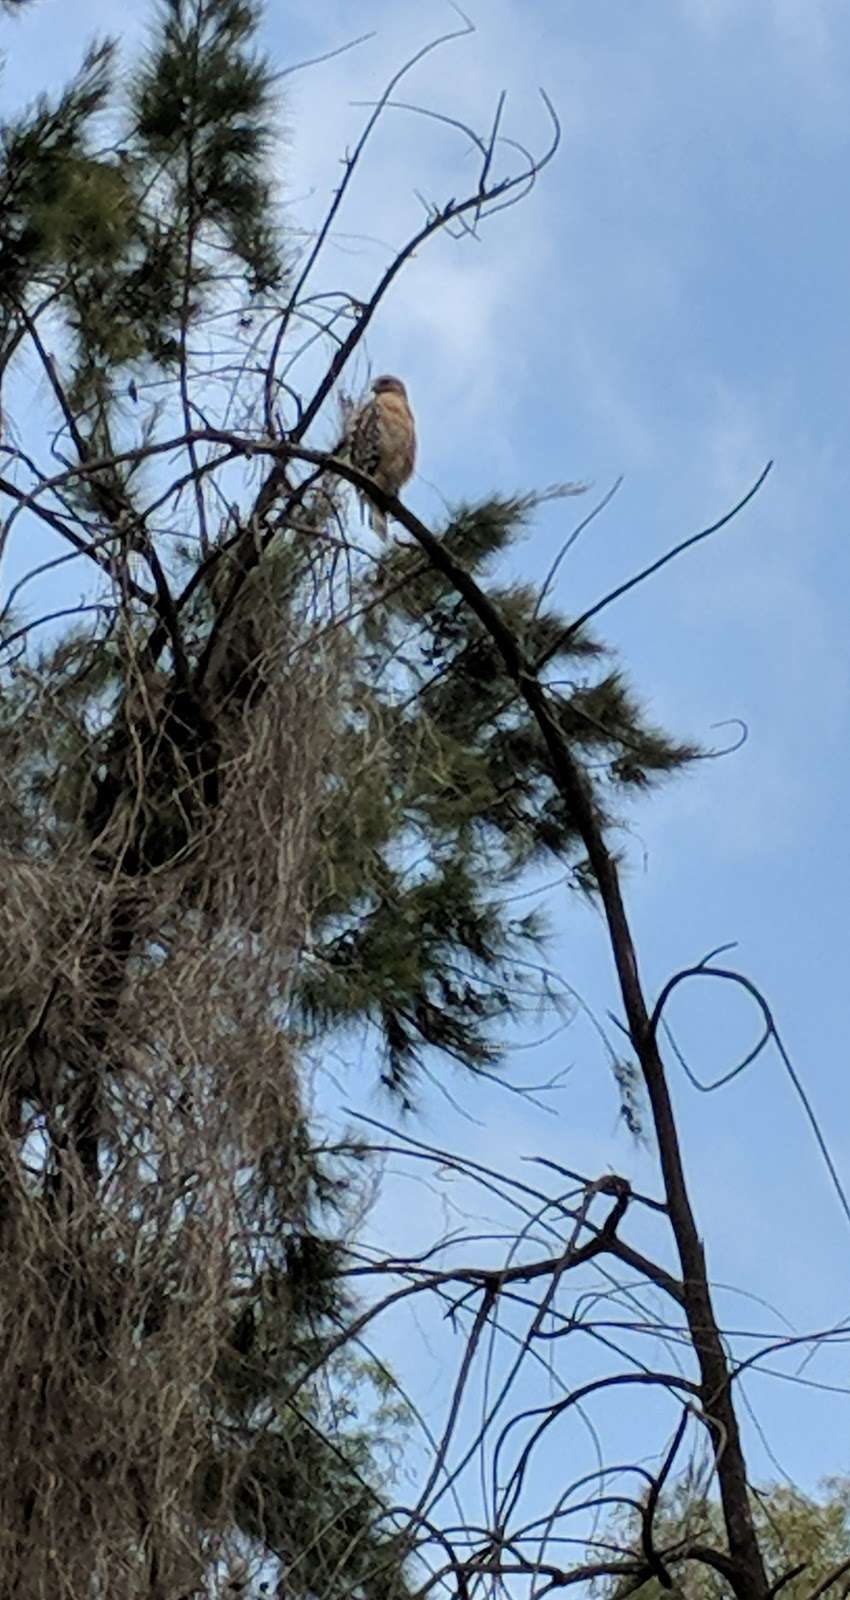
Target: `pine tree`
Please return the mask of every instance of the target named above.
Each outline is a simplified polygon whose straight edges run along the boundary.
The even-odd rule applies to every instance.
[[[0,285],[5,392],[37,370],[52,405],[43,438],[21,445],[12,408],[1,482],[9,537],[34,516],[95,573],[96,591],[42,634],[22,608],[3,613],[0,835],[6,893],[0,914],[2,1087],[0,1411],[0,1567],[9,1595],[178,1595],[233,1572],[243,1557],[291,1594],[403,1596],[411,1579],[379,1480],[381,1409],[368,1427],[345,1426],[345,1399],[365,1378],[338,1354],[293,1398],[293,1376],[314,1365],[351,1312],[338,1274],[339,1242],[359,1165],[317,1153],[303,1099],[300,1062],[341,1031],[369,1030],[385,1085],[412,1109],[420,1069],[498,1073],[504,1024],[524,1003],[518,965],[546,936],[535,917],[514,915],[510,894],[526,872],[553,854],[570,866],[578,893],[594,892],[577,825],[553,779],[548,751],[487,633],[415,547],[396,540],[379,559],[359,560],[348,545],[346,488],[332,466],[298,456],[360,334],[357,322],[309,402],[277,375],[304,285],[270,179],[273,73],[257,49],[258,11],[248,0],[165,0],[119,127],[113,45],[93,45],[64,94],[27,110],[3,129]],[[600,643],[518,584],[499,583],[498,562],[535,513],[535,496],[500,493],[452,509],[440,536],[559,683],[559,724],[586,770],[600,819],[614,820],[625,797],[678,769],[696,752],[650,726]]]

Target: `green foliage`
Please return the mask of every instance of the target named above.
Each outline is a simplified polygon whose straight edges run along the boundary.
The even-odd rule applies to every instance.
[[[330,1030],[372,1027],[382,1044],[382,1080],[410,1106],[416,1069],[433,1050],[477,1072],[498,1068],[507,1024],[535,1002],[532,972],[545,946],[545,921],[510,914],[510,887],[553,854],[572,864],[578,892],[591,891],[576,829],[552,780],[542,739],[477,621],[410,547],[398,545],[355,590],[346,680],[336,705],[336,758],[314,826],[322,843],[313,873],[311,935],[293,987],[293,1006],[318,1043]],[[145,805],[132,870],[158,870],[186,849],[202,808],[216,801],[223,713],[242,701],[244,683],[256,680],[260,597],[294,630],[310,577],[296,542],[278,538],[263,566],[263,590],[255,583],[230,623],[231,663],[220,675],[217,707],[176,693],[167,671],[151,679],[144,699],[161,709],[134,734],[147,758]],[[500,589],[489,589],[532,656],[565,639],[550,668],[561,683],[556,704],[573,747],[583,754],[601,813],[613,821],[623,798],[678,769],[696,752],[648,727],[618,671],[604,670],[605,649],[583,631],[570,634],[565,617],[547,609],[536,614],[534,592],[521,585]],[[120,694],[123,654],[113,640],[96,647],[71,638],[42,657],[44,679],[64,685],[52,735],[64,758],[53,767],[57,810],[70,818],[83,809],[94,835],[104,826],[123,778],[119,757],[127,738],[127,722],[103,715],[110,698]],[[446,533],[478,576],[524,527],[527,502],[493,500],[458,512]],[[201,659],[209,639],[215,596],[201,587],[183,633],[190,668]],[[28,781],[43,786],[51,781],[29,764]],[[107,772],[91,788],[91,764]],[[70,757],[88,751],[83,768]]]
[[[808,1496],[783,1483],[753,1493],[753,1515],[770,1582],[777,1582],[798,1565],[804,1569],[781,1587],[788,1600],[805,1600],[842,1562],[850,1562],[850,1479],[828,1479],[817,1496]],[[629,1592],[637,1600],[660,1600],[668,1593],[685,1600],[732,1600],[732,1589],[715,1569],[696,1561],[684,1561],[678,1551],[691,1543],[723,1550],[723,1523],[719,1504],[714,1500],[691,1498],[686,1488],[680,1488],[655,1518],[653,1541],[676,1581],[673,1591],[666,1590],[656,1578]],[[618,1579],[599,1586],[599,1592],[613,1598],[620,1592]],[[639,1537],[633,1547],[639,1552]]]
[[[518,961],[536,958],[544,928],[538,919],[512,919],[507,908],[509,885],[552,853],[573,863],[580,890],[587,886],[576,827],[551,779],[547,750],[487,634],[437,571],[424,569],[418,550],[399,544],[362,585],[363,623],[355,633],[344,749],[321,820],[326,845],[316,891],[314,939],[298,992],[306,1017],[319,1028],[367,1019],[383,1033],[386,1083],[409,1096],[410,1074],[425,1047],[436,1047],[475,1070],[497,1066],[505,1025],[522,1007],[516,984]],[[584,756],[601,813],[613,821],[621,797],[678,769],[697,752],[649,727],[618,672],[597,670],[607,652],[583,630],[570,632],[565,617],[537,607],[533,590],[521,584],[502,589],[489,583],[488,590],[532,658],[564,640],[551,662],[552,677],[571,676],[558,692],[558,713],[574,747]],[[455,511],[444,536],[478,579],[523,530],[532,502],[493,499]]]
[[[239,0],[170,0],[162,8],[147,62],[134,76],[127,132],[100,155],[93,147],[99,115],[108,109],[114,82],[115,46],[107,41],[90,47],[78,76],[53,105],[43,97],[30,112],[3,127],[0,155],[0,304],[22,310],[47,288],[65,309],[73,353],[66,384],[80,433],[96,455],[110,451],[118,397],[127,389],[124,371],[152,361],[168,370],[178,361],[188,330],[223,297],[222,247],[231,258],[230,283],[238,294],[241,280],[251,294],[281,283],[284,269],[267,171],[272,109],[272,75],[252,47],[258,9]]]
[[[98,195],[92,183],[87,144],[92,119],[104,108],[111,88],[114,46],[102,42],[87,50],[80,72],[53,106],[43,96],[26,115],[0,128],[0,298],[9,305],[25,298],[34,280],[58,260],[66,260],[68,248],[88,248],[85,230],[96,220],[97,247],[114,248],[103,187]]]
[[[273,196],[262,166],[270,141],[272,74],[252,46],[260,8],[244,0],[166,1],[161,8],[159,34],[134,85],[135,138],[149,170],[157,172],[185,249],[189,250],[206,228],[223,237],[235,257],[243,262],[255,293],[279,282],[282,272],[277,234],[270,222]],[[195,259],[187,285],[196,295],[205,275]]]

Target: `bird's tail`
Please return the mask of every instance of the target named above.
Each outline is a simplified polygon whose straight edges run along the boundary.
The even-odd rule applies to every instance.
[[[366,495],[359,495],[361,515],[361,520],[365,521],[368,517],[369,524],[372,529],[380,538],[385,540],[388,536],[387,520],[385,515]]]
[[[370,524],[372,528],[381,539],[386,540],[388,536],[387,516],[372,503],[370,506]]]

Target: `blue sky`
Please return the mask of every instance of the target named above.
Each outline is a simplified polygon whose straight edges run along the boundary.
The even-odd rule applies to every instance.
[[[850,120],[850,13],[833,0],[469,0],[478,31],[423,64],[408,97],[487,126],[499,90],[508,90],[507,130],[537,146],[548,132],[536,86],[546,87],[564,123],[562,149],[527,203],[492,222],[479,244],[439,241],[411,265],[368,341],[374,367],[404,374],[418,414],[422,457],[408,500],[426,518],[438,519],[442,500],[583,479],[600,494],[622,473],[622,489],[562,565],[557,594],[563,609],[578,610],[736,501],[771,457],[776,463],[764,490],[736,523],[608,610],[600,621],[656,719],[685,737],[724,742],[714,723],[743,717],[750,740],[734,757],[705,763],[632,813],[624,877],[648,991],[722,941],[739,940],[734,959],[766,992],[844,1179],[850,1185],[847,760],[848,708],[850,245],[846,198]],[[850,1235],[797,1102],[774,1054],[718,1096],[696,1096],[671,1068],[697,1206],[713,1276],[776,1303],[799,1329],[835,1324],[850,1312]],[[449,8],[407,0],[364,0],[364,4],[274,0],[264,36],[279,67],[375,28],[375,39],[285,83],[283,173],[292,216],[306,222],[321,212],[364,114],[349,102],[372,97],[409,50],[456,21]],[[499,1167],[540,1152],[594,1174],[610,1167],[654,1188],[652,1161],[618,1125],[611,1076],[592,1030],[579,1020],[556,1040],[514,1057],[514,1073],[535,1081],[569,1064],[554,1119],[505,1094],[447,1080],[476,1126],[427,1091],[417,1133],[448,1146],[470,1146]],[[420,217],[414,188],[445,201],[472,171],[463,139],[397,111],[376,140],[328,258],[325,283],[368,284]],[[144,5],[119,13],[109,0],[43,0],[23,22],[0,25],[8,56],[4,104],[59,82],[77,61],[81,35],[108,27],[132,44],[143,34]],[[776,1461],[802,1485],[849,1468],[847,1397],[755,1379],[748,1390]],[[754,1032],[755,1018],[738,996],[706,984],[680,995],[673,1015],[696,1070],[722,1069]],[[616,1004],[609,957],[597,913],[554,896],[555,966],[600,1014]],[[576,501],[547,507],[510,560],[517,575],[542,577],[570,527]],[[373,1222],[384,1238],[411,1221],[396,1199],[410,1191],[417,1224],[440,1197],[401,1185]],[[348,1099],[381,1118],[393,1114],[353,1068],[341,1079]],[[840,1349],[811,1365],[806,1375],[842,1385],[848,1364]],[[777,1475],[758,1433],[748,1427],[755,1477]],[[422,1393],[430,1381],[427,1354],[416,1369]],[[723,1314],[741,1317],[740,1303],[727,1298]],[[432,1346],[434,1383],[444,1356]]]

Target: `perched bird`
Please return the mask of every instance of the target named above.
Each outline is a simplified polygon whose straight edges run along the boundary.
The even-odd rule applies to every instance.
[[[373,397],[355,412],[348,426],[348,447],[352,464],[376,480],[377,486],[396,496],[413,473],[416,455],[416,437],[414,420],[408,401],[405,386],[396,376],[384,375],[375,379],[372,385]],[[362,516],[368,511],[371,527],[384,539],[387,535],[386,517],[369,499],[368,495],[358,491]]]

